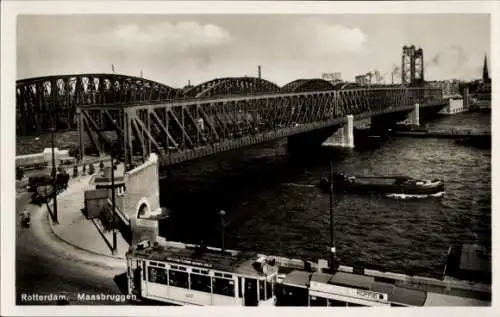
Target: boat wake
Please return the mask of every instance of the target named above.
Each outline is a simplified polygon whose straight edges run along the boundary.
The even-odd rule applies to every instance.
[[[314,188],[318,186],[310,184],[305,184],[289,183],[286,183],[282,184],[283,186],[296,187],[297,187]]]
[[[420,195],[414,194],[387,194],[384,196],[388,198],[401,199],[421,199],[425,198],[434,197],[438,198],[439,197],[443,197],[445,193],[444,191],[440,192],[437,192],[439,193]]]

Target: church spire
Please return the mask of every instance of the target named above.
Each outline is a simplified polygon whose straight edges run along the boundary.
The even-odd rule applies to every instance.
[[[489,82],[490,78],[489,76],[487,62],[487,58],[486,53],[484,58],[483,73],[483,77],[482,75],[483,82]]]

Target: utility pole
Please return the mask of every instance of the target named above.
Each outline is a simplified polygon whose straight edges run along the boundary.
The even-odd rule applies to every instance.
[[[336,272],[337,266],[337,260],[335,242],[335,238],[334,225],[333,218],[334,220],[333,207],[333,163],[330,158],[330,161],[329,186],[330,191],[329,195],[330,201],[330,244],[331,260],[330,269],[332,272]]]
[[[223,210],[222,209],[219,213],[221,217],[221,250],[223,254],[225,250],[225,232],[224,215],[227,213]]]
[[[113,153],[111,153],[111,173],[112,193],[112,207],[113,209],[112,214],[113,234],[113,248],[112,253],[115,255],[117,252],[117,247],[116,218],[116,208],[115,191],[114,170],[115,167]]]
[[[54,110],[52,110],[53,112],[52,120],[53,122],[53,126],[50,130],[51,132],[52,164],[52,171],[53,189],[52,187],[53,195],[53,220],[55,224],[58,224],[58,216],[57,195],[57,174],[55,158],[55,146],[54,141],[55,125],[56,127],[55,121],[55,117]]]

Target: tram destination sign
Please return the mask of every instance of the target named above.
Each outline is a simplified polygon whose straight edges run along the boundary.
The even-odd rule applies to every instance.
[[[213,266],[212,264],[208,263],[206,263],[185,259],[173,257],[165,257],[165,261],[174,262],[176,263],[189,265],[194,266],[199,266],[208,268],[212,268]]]
[[[327,294],[335,295],[335,294],[373,301],[385,303],[389,302],[388,301],[388,294],[382,293],[366,290],[354,288],[345,287],[336,285],[326,284],[316,282],[312,281],[310,285],[310,289],[316,291],[321,292]]]

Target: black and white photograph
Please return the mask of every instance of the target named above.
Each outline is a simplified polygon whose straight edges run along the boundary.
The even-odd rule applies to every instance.
[[[354,307],[375,307],[369,311],[355,310],[360,316],[388,307],[384,314],[429,314],[416,308],[435,307],[437,315],[494,316],[492,251],[495,244],[492,215],[493,115],[492,98],[498,67],[498,1],[358,2],[277,2],[64,1],[2,1],[2,209],[2,315],[181,315],[205,315],[197,306],[232,306],[231,315],[248,314],[253,306],[266,315],[285,310],[291,314],[346,314]]]

